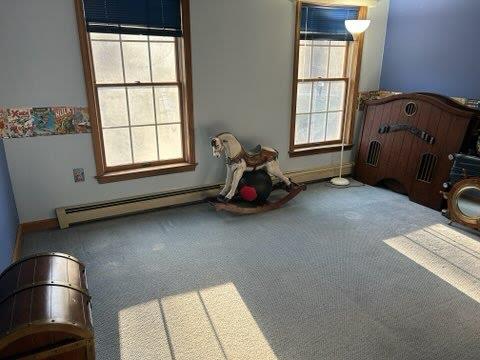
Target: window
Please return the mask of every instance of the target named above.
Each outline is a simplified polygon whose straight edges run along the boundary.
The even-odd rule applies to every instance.
[[[81,44],[85,70],[97,170],[98,182],[108,182],[181,171],[189,171],[195,168],[193,140],[189,30],[188,19],[188,1],[165,0],[167,10],[161,1],[157,2],[128,0],[113,2],[94,0],[77,0]],[[159,14],[159,23],[155,23],[155,16],[150,15],[153,10]],[[161,8],[148,9],[151,4],[160,4]],[[135,11],[147,7],[145,14]],[[168,29],[162,21],[170,21]]]
[[[290,156],[298,156],[322,152],[337,151],[342,142],[343,131],[345,127],[345,140],[347,147],[351,144],[353,132],[353,121],[355,105],[358,92],[358,79],[363,38],[361,37],[355,41],[347,32],[344,25],[344,19],[364,18],[366,14],[365,8],[351,7],[328,7],[299,2],[297,10],[297,28],[295,40],[294,79],[292,98],[292,121],[290,141]]]
[[[300,45],[299,76],[297,90],[297,101],[295,135],[295,145],[328,143],[341,141],[342,129],[345,107],[345,98],[348,80],[345,67],[348,47],[348,41],[308,40],[302,40]]]

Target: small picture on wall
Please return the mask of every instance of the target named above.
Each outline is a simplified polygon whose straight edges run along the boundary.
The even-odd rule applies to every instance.
[[[73,175],[75,183],[82,182],[86,181],[85,180],[85,172],[83,168],[74,168],[73,171]]]

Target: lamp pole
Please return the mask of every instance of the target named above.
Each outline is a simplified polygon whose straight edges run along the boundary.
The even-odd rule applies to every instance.
[[[354,45],[358,46],[357,36],[366,31],[370,24],[370,20],[345,20],[345,25],[347,30],[351,33],[354,40]],[[345,137],[346,127],[344,124],[342,132],[340,160],[339,176],[331,179],[330,181],[332,185],[342,187],[346,187],[350,185],[350,181],[347,179],[342,177],[343,167],[343,162],[345,142]]]

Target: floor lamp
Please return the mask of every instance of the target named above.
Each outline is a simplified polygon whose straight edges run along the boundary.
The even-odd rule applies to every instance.
[[[370,24],[370,20],[346,20],[345,23],[346,28],[352,35],[355,42],[358,35],[366,31]],[[345,141],[346,126],[343,126],[342,134],[342,138],[340,160],[340,165],[339,176],[331,179],[330,181],[332,185],[343,187],[349,186],[350,182],[348,179],[342,177],[343,164],[343,160]]]

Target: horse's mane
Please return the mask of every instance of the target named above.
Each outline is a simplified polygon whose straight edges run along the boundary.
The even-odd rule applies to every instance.
[[[225,135],[229,135],[235,138],[236,140],[236,138],[232,133],[228,132],[224,132],[220,133],[214,136],[216,137],[217,137],[217,138],[222,136]]]

